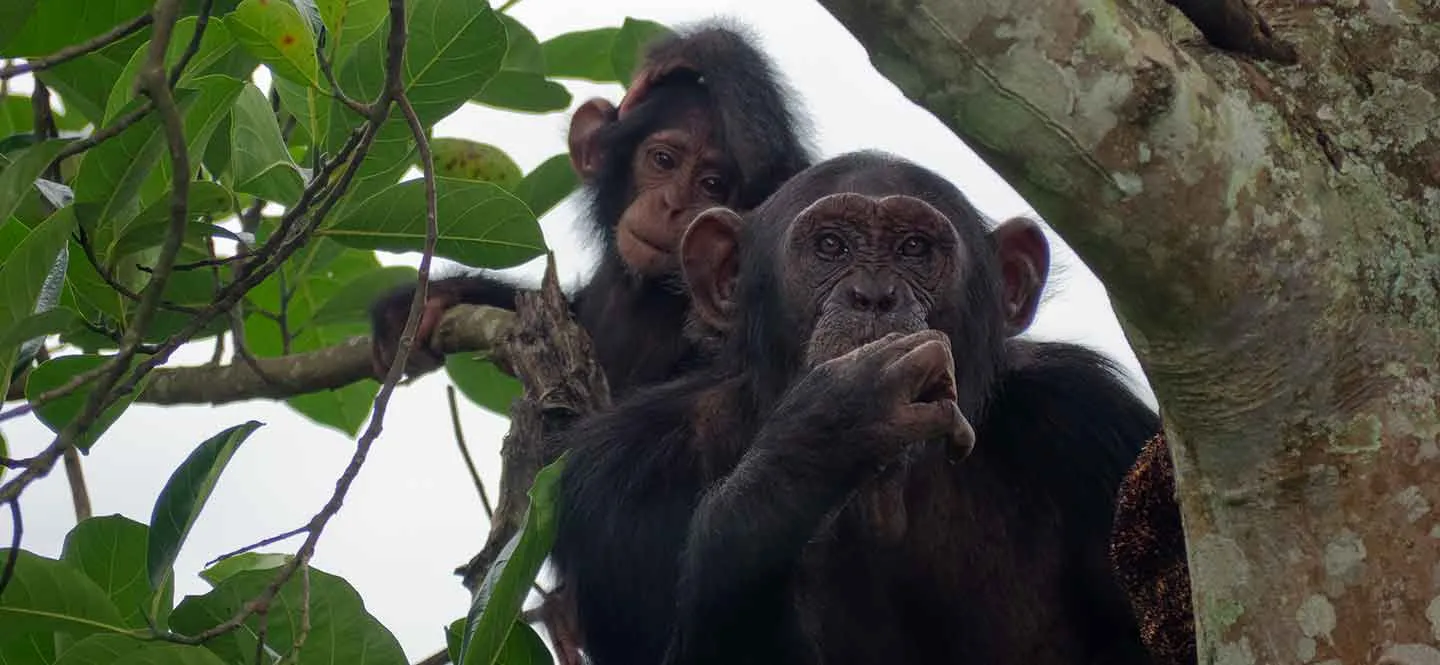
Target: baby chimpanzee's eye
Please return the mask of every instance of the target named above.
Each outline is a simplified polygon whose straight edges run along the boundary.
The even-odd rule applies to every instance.
[[[675,169],[678,165],[678,159],[669,151],[662,148],[656,148],[651,153],[651,159],[654,165],[659,169],[665,171],[669,171]]]
[[[716,202],[722,202],[727,198],[726,183],[720,176],[704,176],[700,181],[700,186],[704,193],[712,200]]]
[[[899,251],[903,256],[915,258],[924,256],[929,252],[932,246],[931,242],[927,239],[919,236],[912,236],[904,241],[900,246]]]
[[[837,258],[846,254],[848,250],[844,241],[839,235],[832,232],[827,232],[819,235],[816,240],[816,251],[822,256],[828,258]]]

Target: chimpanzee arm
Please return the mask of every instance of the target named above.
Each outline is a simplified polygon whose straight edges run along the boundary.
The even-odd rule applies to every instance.
[[[791,575],[802,549],[826,517],[860,481],[865,467],[858,456],[844,453],[834,442],[843,434],[831,428],[812,429],[815,419],[775,414],[732,474],[703,497],[692,521],[681,570],[677,632],[667,662],[672,664],[778,662],[797,662],[797,645],[786,638],[798,634],[791,606]]]

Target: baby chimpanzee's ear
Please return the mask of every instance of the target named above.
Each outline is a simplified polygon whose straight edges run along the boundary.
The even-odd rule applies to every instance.
[[[598,141],[600,129],[616,119],[616,110],[611,103],[603,99],[597,98],[587,101],[576,109],[571,119],[568,137],[569,151],[572,167],[581,180],[588,181],[599,171],[602,154]]]
[[[1001,224],[991,232],[996,245],[1003,281],[1002,295],[1007,334],[1013,336],[1025,331],[1033,322],[1048,274],[1050,260],[1048,242],[1038,224],[1033,220],[1017,216]]]
[[[736,307],[735,288],[738,275],[738,249],[741,217],[733,211],[719,206],[700,213],[689,226],[679,244],[683,275],[691,294],[694,313],[706,324],[722,332],[730,330],[733,325]]]

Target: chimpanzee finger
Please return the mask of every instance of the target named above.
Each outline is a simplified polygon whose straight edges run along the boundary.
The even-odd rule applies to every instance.
[[[954,375],[954,363],[948,339],[942,335],[937,339],[932,336],[917,334],[909,337],[920,339],[920,343],[886,366],[881,375],[881,387],[888,394],[897,394],[907,402],[930,402],[956,399],[957,394]]]
[[[956,401],[946,400],[911,403],[901,408],[893,424],[898,441],[914,442],[944,438],[948,455],[952,460],[962,459],[973,450],[975,439],[973,428],[961,412]]]
[[[927,330],[915,333],[890,333],[876,340],[861,346],[854,351],[857,361],[863,364],[867,372],[881,372],[898,359],[928,341],[946,341],[944,334],[934,330]]]

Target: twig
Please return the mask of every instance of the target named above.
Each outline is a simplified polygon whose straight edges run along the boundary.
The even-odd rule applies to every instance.
[[[216,557],[205,564],[205,567],[208,568],[222,561],[289,538],[308,531],[308,525],[302,525],[302,526],[274,536],[268,537],[259,541]]]
[[[457,445],[474,484],[480,497],[487,519],[493,517],[493,508],[483,481],[480,476],[468,450],[461,424],[459,415],[455,389],[453,385],[447,385],[447,397],[450,410],[453,428]]]
[[[10,507],[13,527],[10,547],[6,557],[4,568],[0,573],[0,596],[4,592],[13,577],[18,561],[23,535],[23,523],[18,496],[8,500]]]
[[[113,290],[123,297],[134,302],[140,302],[143,297],[115,278],[110,268],[100,262],[87,233],[82,226],[77,226],[75,231],[77,243],[79,244],[86,259],[105,283]],[[192,315],[198,312],[198,308],[190,307],[162,300],[158,305],[161,309]],[[153,277],[154,269],[148,268],[141,269]]]
[[[153,21],[153,14],[148,12],[124,24],[117,26],[109,31],[85,42],[65,47],[50,55],[27,60],[23,63],[9,65],[0,70],[0,80],[7,80],[28,73],[41,71],[79,57],[102,49],[142,29]]]
[[[316,53],[320,69],[331,89],[330,91],[331,96],[362,117],[369,118],[371,114],[371,108],[366,105],[351,98],[344,93],[333,72],[332,66],[321,45],[317,45]]]
[[[185,69],[193,58],[198,53],[212,10],[213,0],[202,0],[195,28],[190,41],[180,58],[169,74],[168,85],[173,88],[177,85]]]
[[[119,118],[109,125],[98,129],[87,137],[75,140],[63,147],[57,154],[52,163],[57,163],[69,157],[80,154],[118,135],[147,116],[154,108],[154,100],[145,100],[139,107]]]
[[[34,87],[31,98],[32,104],[32,113],[34,117],[33,128],[37,143],[59,135],[51,105],[51,99],[48,88],[43,82],[36,78],[32,81]],[[44,171],[44,178],[58,183],[61,179],[58,161],[52,161]],[[47,211],[51,208],[47,203]]]
[[[70,489],[77,522],[83,521],[92,517],[92,508],[78,451],[73,447],[68,447],[64,450],[63,458],[67,479]]]

